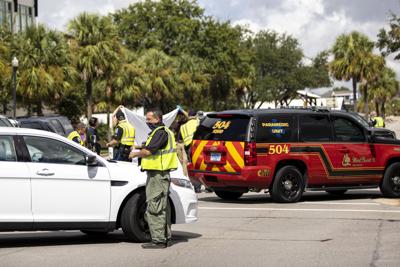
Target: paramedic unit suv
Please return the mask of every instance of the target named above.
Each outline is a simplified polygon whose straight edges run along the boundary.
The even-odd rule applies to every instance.
[[[209,114],[199,127],[194,137],[191,154],[192,162],[189,166],[190,176],[213,189],[218,196],[224,199],[236,199],[250,190],[268,189],[274,201],[281,202],[295,202],[300,199],[304,190],[323,190],[335,194],[341,194],[350,189],[379,187],[385,197],[400,197],[400,141],[395,139],[392,131],[373,128],[358,116],[342,111],[299,109],[270,109],[268,110],[243,110],[227,111]]]

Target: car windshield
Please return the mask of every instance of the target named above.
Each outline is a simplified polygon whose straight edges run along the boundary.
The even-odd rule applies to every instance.
[[[361,124],[365,127],[370,127],[370,125],[369,125],[367,120],[363,117],[357,113],[350,113],[357,121],[358,122]]]

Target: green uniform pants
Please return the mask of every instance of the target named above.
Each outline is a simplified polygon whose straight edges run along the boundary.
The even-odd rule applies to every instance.
[[[161,243],[165,243],[171,238],[170,211],[170,207],[168,203],[168,196],[170,184],[170,176],[169,171],[147,171],[146,191],[146,195],[147,207],[146,216],[150,231],[151,237],[153,242]]]

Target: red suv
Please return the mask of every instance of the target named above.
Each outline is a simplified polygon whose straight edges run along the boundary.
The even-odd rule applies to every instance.
[[[396,140],[392,131],[370,127],[366,121],[351,113],[318,109],[269,109],[267,110],[236,110],[208,114],[196,131],[191,151],[192,162],[189,166],[189,175],[215,191],[221,199],[236,199],[250,190],[260,191],[267,188],[275,202],[297,202],[305,190],[323,190],[333,194],[343,194],[349,189],[372,188],[379,187],[385,197],[400,197],[400,140]]]

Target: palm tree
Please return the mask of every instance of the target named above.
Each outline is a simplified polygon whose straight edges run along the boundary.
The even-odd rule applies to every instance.
[[[167,111],[174,106],[173,102],[175,94],[175,89],[177,85],[176,68],[174,60],[163,52],[155,49],[151,49],[144,52],[138,60],[138,64],[143,70],[144,74],[141,88],[144,95],[146,105],[148,105],[159,108],[164,111]]]
[[[368,39],[368,37],[358,32],[354,31],[349,34],[343,34],[338,37],[332,49],[334,60],[329,64],[329,68],[331,73],[336,79],[350,81],[348,80],[352,80],[353,90],[354,109],[356,112],[357,106],[357,83],[361,81],[361,75],[360,70],[363,69],[359,66],[360,62],[363,62],[363,58],[366,55],[372,54],[374,43]]]
[[[178,84],[176,92],[177,98],[178,103],[187,107],[191,107],[193,109],[199,109],[205,107],[203,102],[199,101],[209,87],[209,75],[205,73],[206,69],[204,62],[199,58],[185,54],[183,54],[177,58],[177,80]]]
[[[70,62],[66,43],[61,33],[53,30],[49,30],[43,25],[32,25],[23,32],[19,33],[14,40],[12,47],[12,54],[18,58],[20,63],[19,72],[19,81],[18,92],[22,97],[23,102],[30,108],[32,104],[36,105],[36,111],[38,115],[43,115],[42,109],[43,101],[51,103],[70,87],[69,80],[73,73],[69,65]],[[28,114],[32,111],[28,108]]]
[[[362,94],[364,98],[364,110],[365,118],[368,119],[369,112],[368,89],[370,83],[377,79],[379,72],[383,69],[385,65],[385,59],[381,56],[371,54],[366,52],[361,55],[360,60],[356,66],[356,70],[359,74],[359,78],[361,83]]]
[[[92,116],[93,108],[93,83],[96,78],[104,77],[105,72],[111,73],[108,69],[115,69],[115,66],[111,66],[119,56],[117,51],[114,50],[117,42],[117,33],[115,25],[112,22],[111,18],[94,14],[82,13],[70,22],[68,27],[70,36],[72,37],[70,44],[72,50],[76,55],[75,65],[81,79],[85,83],[86,93],[87,116],[88,120]]]
[[[377,74],[377,78],[369,84],[369,89],[368,93],[369,97],[373,100],[373,102],[377,116],[385,117],[385,104],[390,101],[393,97],[397,95],[399,91],[399,82],[396,78],[396,74],[391,68],[385,67]]]

